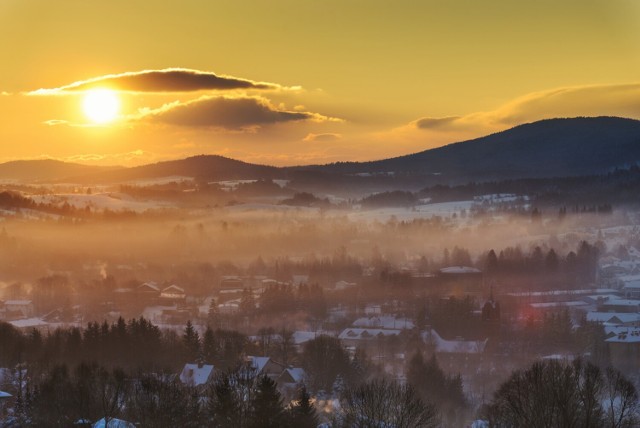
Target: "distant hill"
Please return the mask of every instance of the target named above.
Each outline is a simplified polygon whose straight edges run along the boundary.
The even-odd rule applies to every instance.
[[[174,176],[192,177],[200,180],[211,181],[246,179],[278,179],[285,173],[280,169],[275,167],[252,164],[216,155],[200,155],[184,159],[161,162],[135,167],[92,174],[81,177],[83,181],[108,182],[118,182]]]
[[[106,167],[92,166],[66,162],[50,159],[43,159],[41,160],[22,160],[12,161],[0,164],[0,179],[36,182],[40,181],[43,182],[57,181],[69,177],[112,171],[121,167]]]
[[[347,189],[361,190],[410,189],[430,184],[527,178],[562,177],[601,174],[616,168],[640,164],[640,121],[614,117],[594,117],[588,118],[551,119],[522,125],[491,135],[438,148],[394,158],[368,162],[343,162],[325,165],[314,165],[282,168],[252,164],[216,155],[201,155],[179,160],[162,162],[130,168],[114,167],[97,167],[50,160],[16,161],[0,164],[0,179],[13,179],[25,181],[68,181],[88,183],[132,181],[172,176],[184,176],[209,181],[245,179],[271,179],[286,178],[301,189],[343,191]]]
[[[487,136],[395,158],[369,162],[355,163],[349,162],[299,168],[343,174],[386,172],[425,174],[437,174],[444,180],[483,180],[588,175],[606,172],[616,167],[628,166],[640,162],[640,121],[614,117],[594,117],[588,118],[550,119],[517,126],[508,130]]]

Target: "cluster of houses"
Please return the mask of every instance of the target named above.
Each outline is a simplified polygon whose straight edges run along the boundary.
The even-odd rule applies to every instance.
[[[600,259],[598,269],[598,283],[607,287],[572,290],[553,290],[549,291],[504,293],[501,298],[507,307],[518,308],[516,317],[540,319],[551,312],[568,311],[575,322],[584,319],[602,324],[605,331],[605,338],[613,366],[624,369],[637,370],[640,366],[640,251],[631,246],[623,257],[607,256]],[[517,319],[513,321],[522,323],[525,319]]]
[[[286,366],[274,360],[267,356],[246,356],[244,362],[243,369],[248,376],[266,376],[275,382],[284,399],[287,401],[293,400],[299,389],[307,380],[307,376],[303,368],[299,367]],[[216,373],[215,367],[209,364],[205,364],[201,363],[186,363],[178,377],[179,380],[183,385],[203,389],[214,381]]]

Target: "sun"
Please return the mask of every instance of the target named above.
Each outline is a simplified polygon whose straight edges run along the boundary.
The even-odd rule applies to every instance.
[[[92,89],[85,94],[83,101],[83,111],[88,119],[97,124],[105,124],[111,122],[117,118],[120,108],[120,101],[115,91],[101,88],[102,89]]]

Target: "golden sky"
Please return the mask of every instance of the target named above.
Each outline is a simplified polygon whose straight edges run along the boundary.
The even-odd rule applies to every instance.
[[[0,0],[0,32],[2,63],[0,70],[0,160],[47,157],[88,163],[132,165],[205,153],[220,154],[252,162],[282,165],[372,159],[399,155],[483,135],[542,118],[605,115],[640,118],[640,0],[538,0],[529,2],[509,0],[251,0],[152,0]],[[114,88],[121,104],[118,119],[105,124],[93,124],[83,113],[83,99],[92,87]]]

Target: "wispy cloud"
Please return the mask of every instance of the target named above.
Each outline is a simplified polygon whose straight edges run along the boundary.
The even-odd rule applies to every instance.
[[[130,92],[150,92],[154,93],[181,92],[189,92],[211,90],[221,91],[230,90],[261,90],[300,89],[299,87],[286,88],[274,83],[263,82],[223,75],[219,75],[212,72],[181,68],[168,68],[159,70],[147,70],[105,75],[75,82],[55,88],[43,88],[28,92],[27,95],[58,95],[88,90],[98,87],[108,87],[116,90]]]
[[[176,102],[167,104],[157,109],[149,109],[141,111],[135,119],[144,121],[189,127],[204,128],[216,128],[235,131],[254,131],[260,127],[279,123],[299,121],[340,121],[339,119],[327,117],[316,113],[284,110],[277,108],[266,99],[261,97],[214,97],[206,96],[187,102]]]
[[[561,88],[531,93],[517,98],[493,110],[458,116],[436,118],[430,117],[421,118],[411,123],[413,127],[424,130],[459,131],[467,130],[488,131],[493,131],[527,122],[557,117],[594,116],[607,115],[640,118],[640,83],[614,85],[595,85]]]
[[[434,117],[423,117],[387,132],[376,133],[371,137],[378,142],[394,141],[394,145],[401,153],[441,146],[449,143],[466,140],[501,131],[517,125],[549,118],[587,116],[619,116],[640,119],[640,83],[609,85],[590,85],[559,88],[526,94],[505,103],[492,110],[482,111],[456,116]]]
[[[317,134],[313,133],[309,133],[308,135],[303,138],[303,141],[308,142],[322,142],[333,141],[338,140],[342,138],[342,134],[332,133],[321,133]]]
[[[81,154],[66,157],[61,159],[68,162],[89,163],[110,164],[119,164],[123,163],[126,164],[156,161],[157,155],[140,149],[136,149],[128,152],[120,153],[97,154],[93,153]]]

